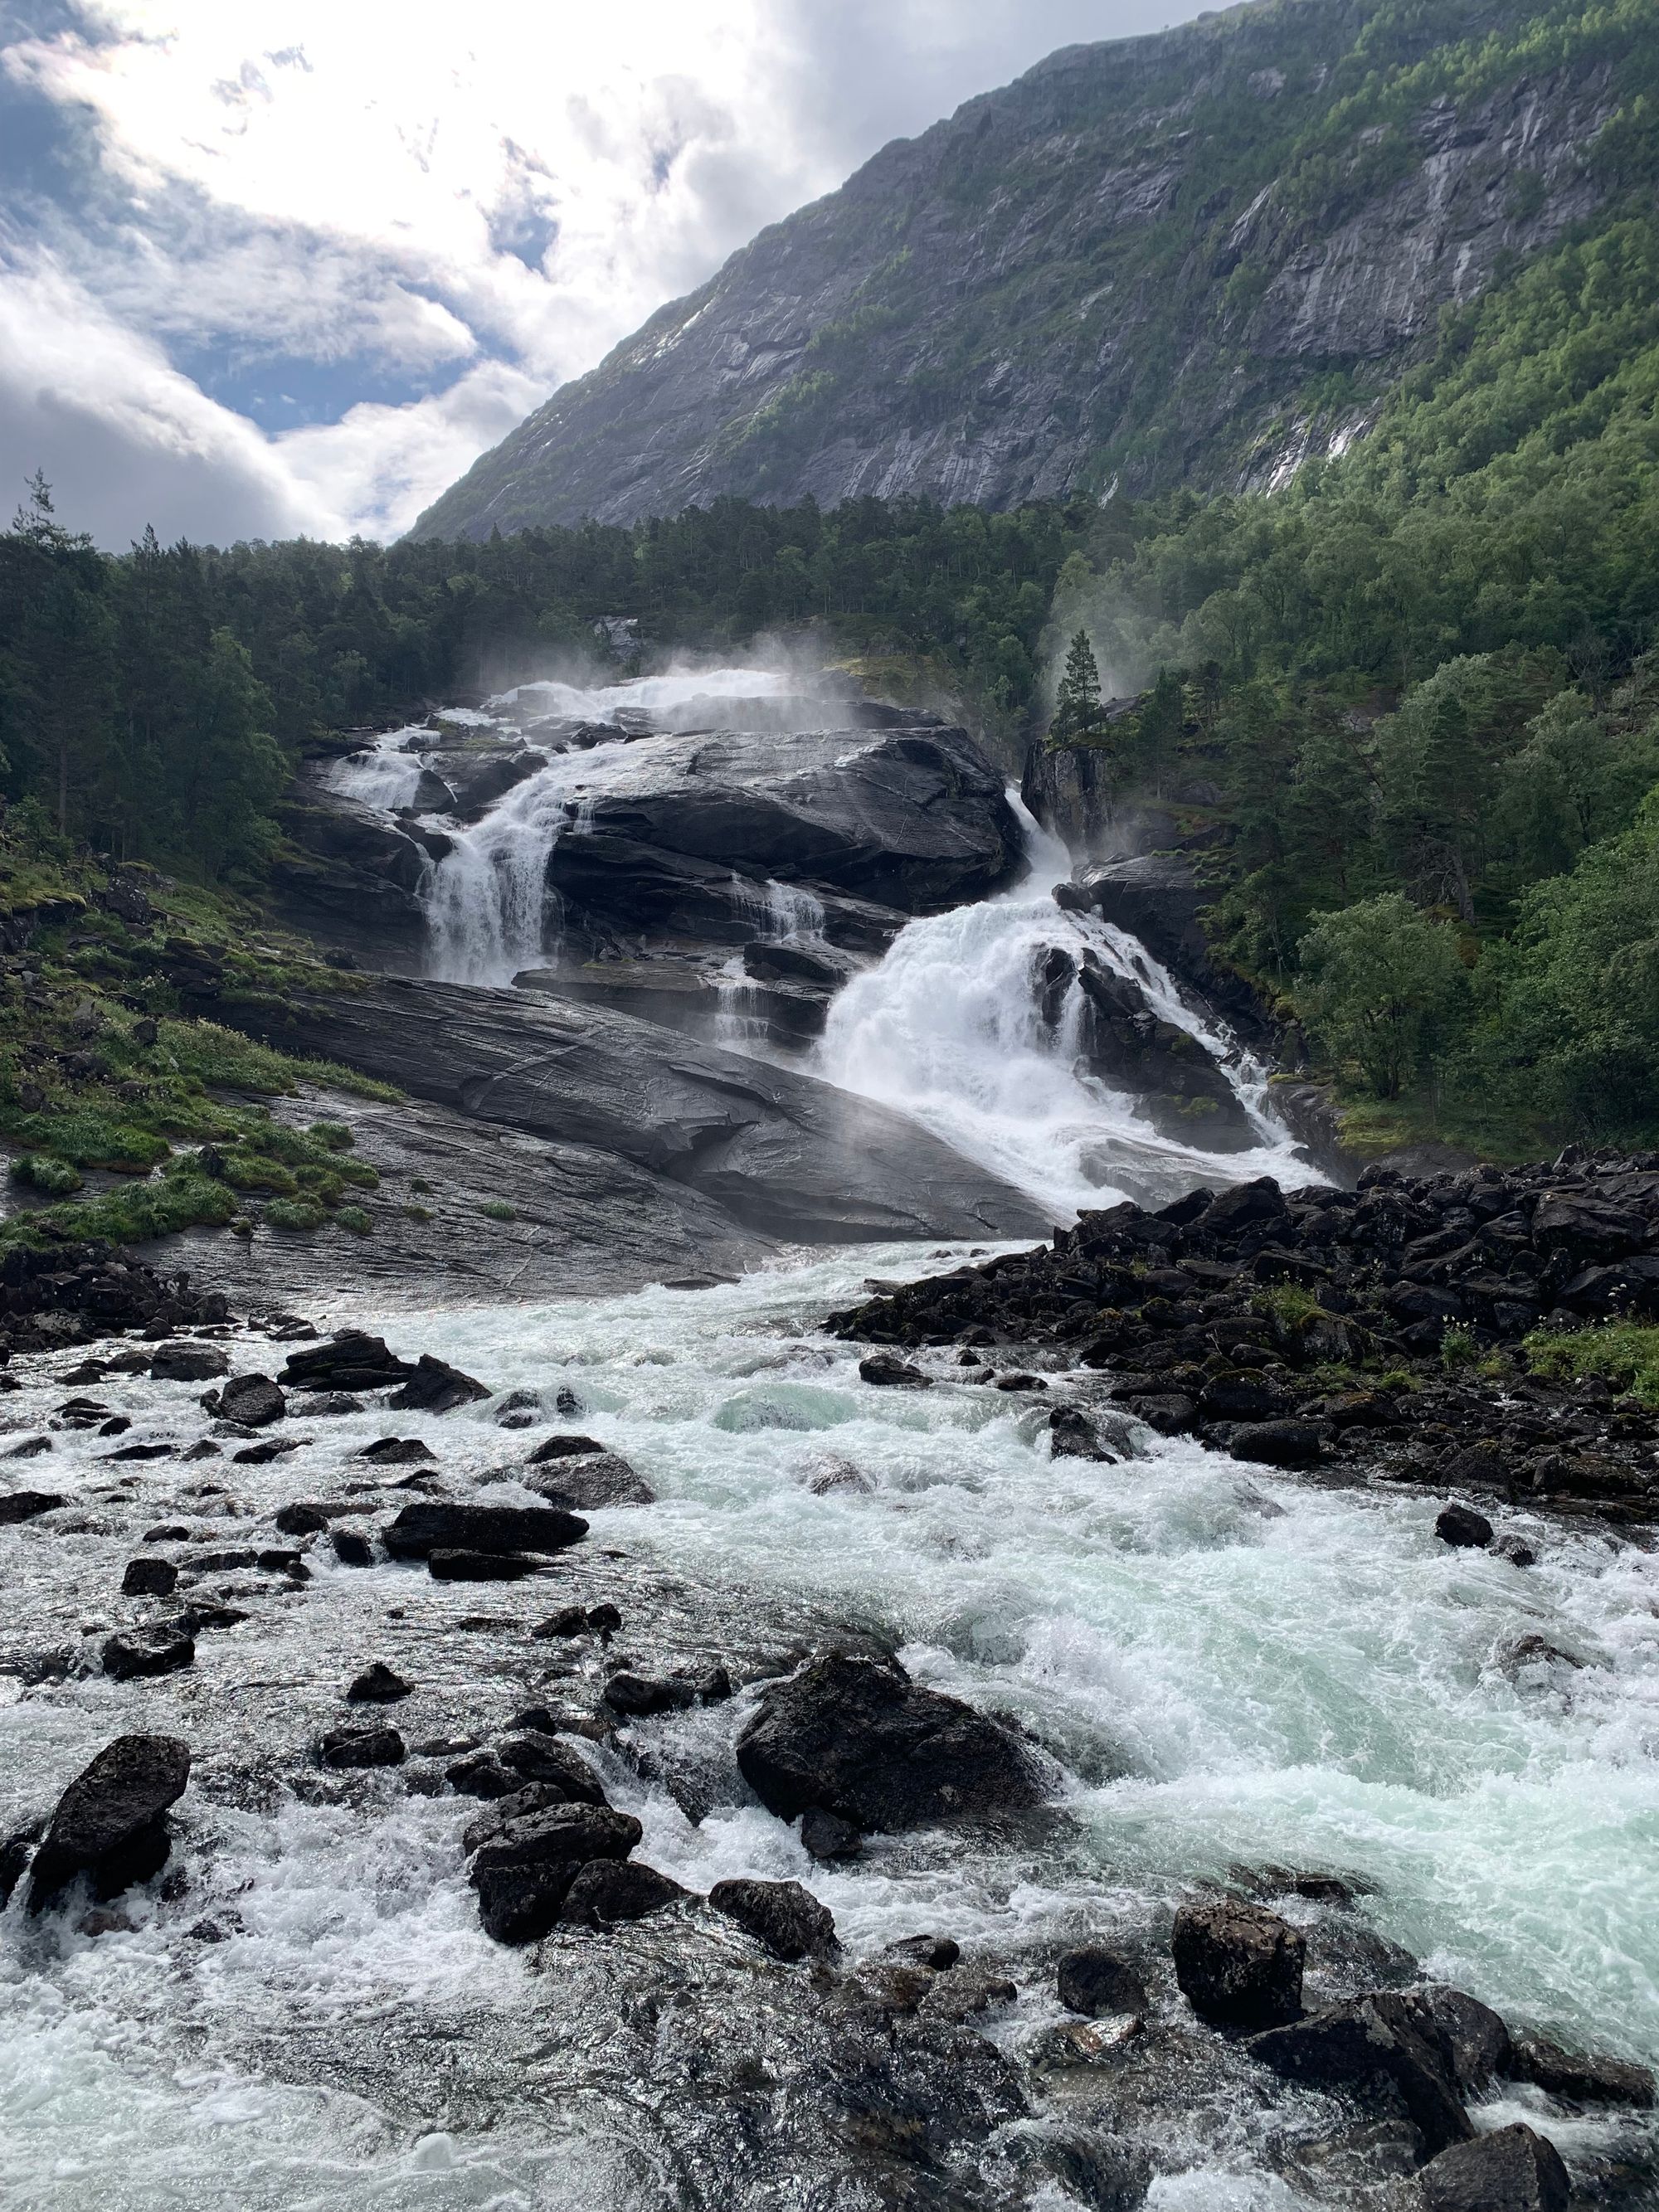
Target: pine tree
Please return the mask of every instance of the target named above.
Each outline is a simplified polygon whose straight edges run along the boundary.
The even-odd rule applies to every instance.
[[[1100,695],[1100,678],[1096,658],[1086,632],[1079,629],[1072,639],[1056,696],[1056,706],[1049,732],[1051,743],[1073,744],[1087,742],[1099,735],[1106,726]]]

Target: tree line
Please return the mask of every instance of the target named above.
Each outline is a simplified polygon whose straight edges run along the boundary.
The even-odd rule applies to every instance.
[[[632,526],[533,530],[481,543],[161,544],[150,529],[122,556],[105,555],[58,520],[48,485],[37,478],[0,545],[0,793],[53,828],[122,859],[141,858],[208,877],[257,878],[278,841],[274,808],[299,752],[320,732],[369,726],[564,666],[623,673],[594,625],[604,617],[632,617],[647,652],[741,647],[766,633],[822,629],[843,647],[931,656],[996,714],[1023,718],[1036,694],[1036,651],[1060,567],[1087,529],[1087,508],[1044,503],[1004,514],[915,501],[855,501],[823,513],[811,502],[781,510],[732,501]]]

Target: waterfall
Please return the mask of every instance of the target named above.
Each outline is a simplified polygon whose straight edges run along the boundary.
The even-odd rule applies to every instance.
[[[490,701],[489,707],[506,721],[528,717],[607,725],[616,734],[608,741],[550,753],[544,768],[507,793],[483,821],[467,829],[447,829],[452,849],[429,868],[420,890],[430,939],[429,972],[439,980],[499,986],[544,960],[550,898],[545,878],[553,848],[562,836],[587,833],[599,796],[624,786],[653,755],[657,741],[634,734],[635,723],[653,716],[669,722],[693,700],[775,694],[784,689],[785,678],[747,668],[670,674],[590,690],[552,681],[526,684]]]
[[[910,1115],[962,1153],[1052,1206],[1061,1218],[1130,1196],[1158,1203],[1193,1186],[1271,1175],[1306,1182],[1309,1170],[1292,1159],[1292,1139],[1265,1111],[1265,1073],[1247,1061],[1228,1070],[1261,1143],[1224,1158],[1171,1142],[1146,1121],[1134,1099],[1079,1069],[1077,1058],[1083,995],[1073,982],[1055,1027],[1044,1024],[1036,981],[1043,956],[1057,945],[1092,951],[1105,967],[1138,983],[1156,1013],[1224,1055],[1229,1042],[1187,1006],[1168,973],[1133,939],[1094,917],[1060,911],[1050,895],[1071,865],[1064,849],[1009,793],[1026,836],[1029,872],[1021,883],[999,896],[909,923],[877,966],[853,980],[833,1003],[814,1067],[825,1080]]]
[[[405,726],[380,737],[373,745],[331,763],[319,777],[323,787],[357,803],[390,813],[413,805],[424,768],[418,751],[410,750],[411,741],[430,738],[431,733],[416,726]]]

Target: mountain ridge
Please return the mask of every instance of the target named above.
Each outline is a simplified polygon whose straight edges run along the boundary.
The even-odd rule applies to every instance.
[[[1311,453],[1341,448],[1435,336],[1443,308],[1466,304],[1596,210],[1608,194],[1592,149],[1619,105],[1618,58],[1655,23],[1650,0],[1589,10],[1547,4],[1520,21],[1483,0],[1273,0],[1146,38],[1062,48],[1010,85],[977,96],[915,139],[892,141],[835,191],[761,232],[699,290],[665,306],[586,376],[565,386],[422,515],[413,534],[453,537],[588,519],[623,522],[728,495],[772,502],[913,495],[1000,507],[1083,493],[1261,486]]]

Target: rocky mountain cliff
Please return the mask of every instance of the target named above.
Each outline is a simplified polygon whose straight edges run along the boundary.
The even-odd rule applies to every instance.
[[[620,522],[731,494],[773,502],[912,494],[999,506],[1109,489],[1267,484],[1312,453],[1341,449],[1452,305],[1468,301],[1596,208],[1606,190],[1596,143],[1618,105],[1620,54],[1644,33],[1643,7],[1515,9],[1492,0],[1278,0],[1143,39],[1067,48],[915,139],[888,145],[836,192],[763,233],[696,294],[665,307],[591,374],[565,386],[426,512],[417,535],[476,535],[592,517]]]

